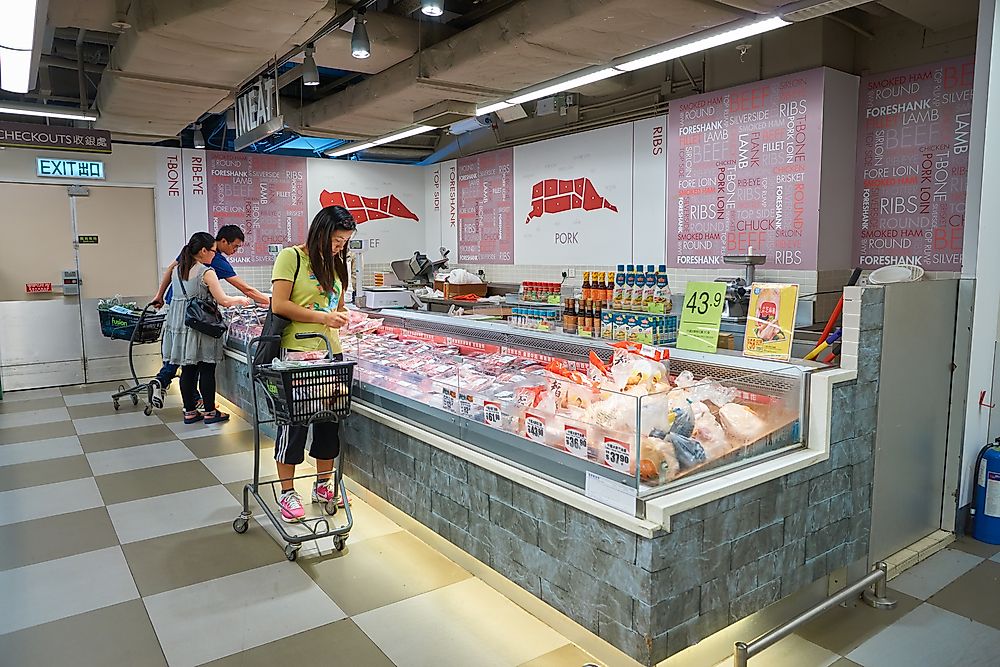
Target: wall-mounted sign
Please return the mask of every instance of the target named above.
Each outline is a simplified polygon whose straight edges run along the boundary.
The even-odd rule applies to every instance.
[[[253,85],[238,96],[236,102],[236,138],[234,144],[235,150],[241,150],[272,134],[281,131],[284,127],[283,117],[280,113],[277,79],[276,74],[262,75]]]
[[[78,244],[99,244],[99,239],[98,235],[79,235],[78,238]]]
[[[513,161],[513,148],[508,148],[470,157],[460,158],[457,163],[458,177],[459,262],[482,264],[513,264],[514,240]]]
[[[25,286],[25,292],[30,294],[39,293],[52,293],[52,283],[48,282],[44,283],[38,283],[27,283]]]
[[[102,180],[105,178],[104,163],[100,161],[92,161],[46,158],[36,158],[36,175],[42,177]]]
[[[20,123],[0,122],[0,146],[44,149],[67,150],[110,154],[112,151],[111,136],[109,131]]]

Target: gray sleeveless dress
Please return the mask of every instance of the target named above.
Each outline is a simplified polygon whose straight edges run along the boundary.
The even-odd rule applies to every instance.
[[[164,326],[162,350],[163,358],[165,362],[181,366],[202,363],[219,363],[223,357],[223,338],[216,339],[196,331],[184,324],[187,301],[181,288],[179,271],[175,269],[172,278],[173,297]],[[191,269],[188,280],[184,281],[184,288],[189,298],[212,298],[203,276],[211,268],[197,262]]]

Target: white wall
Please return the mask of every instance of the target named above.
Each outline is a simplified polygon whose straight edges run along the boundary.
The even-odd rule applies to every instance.
[[[824,68],[824,82],[818,249],[817,254],[817,271],[842,270],[851,266],[853,249],[856,164],[856,141],[844,141],[848,137],[854,139],[858,136],[858,77],[834,70]]]

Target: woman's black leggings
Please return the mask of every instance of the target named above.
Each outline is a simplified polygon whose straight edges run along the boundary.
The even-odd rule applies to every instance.
[[[182,372],[180,380],[180,388],[184,405],[184,410],[188,412],[194,411],[196,407],[199,387],[206,413],[215,410],[216,380],[215,376],[216,364],[212,363],[199,363],[195,364],[182,366]]]

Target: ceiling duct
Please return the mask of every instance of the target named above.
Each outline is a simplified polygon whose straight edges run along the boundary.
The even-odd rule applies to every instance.
[[[471,102],[464,102],[456,100],[444,100],[436,104],[413,113],[413,123],[438,127],[448,126],[468,118],[476,116],[476,104]]]
[[[787,21],[798,22],[820,17],[838,11],[855,7],[866,4],[873,0],[829,0],[818,2],[814,0],[807,0],[786,6],[782,6],[779,11],[780,15]]]
[[[100,83],[97,102],[102,115],[97,127],[120,133],[149,136],[175,136],[190,123],[228,98],[233,90],[277,53],[284,53],[293,45],[305,42],[335,14],[327,0],[145,0],[132,2],[127,18],[133,27],[122,34],[113,50],[109,65]]]

